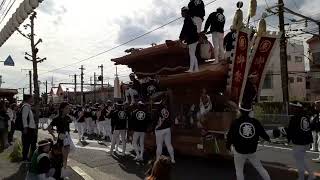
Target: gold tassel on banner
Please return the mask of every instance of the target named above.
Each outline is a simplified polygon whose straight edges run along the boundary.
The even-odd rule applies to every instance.
[[[251,18],[255,16],[256,15],[257,5],[257,0],[250,0],[249,13],[249,17]]]
[[[243,27],[244,27],[243,20],[243,13],[241,9],[243,7],[243,3],[244,2],[240,1],[237,3],[237,7],[238,9],[235,14],[233,20],[233,27],[236,28],[234,29],[238,31],[239,30]]]
[[[258,24],[257,32],[257,36],[261,36],[265,34],[267,31],[266,27],[267,28],[265,17],[266,19],[267,15],[268,14],[264,13],[263,12],[262,17]]]

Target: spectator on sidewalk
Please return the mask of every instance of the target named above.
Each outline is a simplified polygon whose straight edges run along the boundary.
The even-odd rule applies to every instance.
[[[171,164],[170,159],[164,156],[160,156],[158,160],[155,161],[152,168],[151,173],[146,179],[147,180],[170,180],[171,168],[172,167]]]
[[[220,61],[218,60],[224,59],[224,43],[223,45],[224,37],[224,28],[225,22],[224,9],[220,7],[218,8],[217,8],[216,12],[211,13],[206,21],[204,31],[202,32],[207,33],[212,33],[212,42],[214,46],[214,49],[215,63],[217,63]],[[210,30],[211,31],[207,32],[209,28],[210,26]]]
[[[312,127],[310,123],[310,119],[307,115],[301,103],[297,102],[293,102],[289,104],[289,115],[293,115],[292,116],[289,123],[287,135],[288,141],[293,143],[293,156],[296,162],[297,167],[299,176],[297,180],[304,180],[305,174],[305,170],[308,172],[309,176],[308,180],[312,180],[315,179],[314,173],[310,166],[306,160],[306,151],[310,148],[312,141],[313,143],[312,134]]]
[[[12,144],[13,140],[13,136],[15,131],[15,122],[16,118],[17,106],[14,102],[13,104],[11,104],[7,111],[10,118],[10,126],[9,130],[10,128],[8,135],[8,140],[9,144]]]
[[[1,152],[5,149],[9,147],[8,138],[8,123],[10,119],[10,118],[7,113],[7,109],[4,101],[0,101],[0,152]]]
[[[184,23],[179,37],[180,42],[184,42],[183,41],[188,45],[189,51],[190,63],[190,67],[188,71],[186,72],[190,72],[199,71],[198,64],[198,60],[196,56],[196,49],[198,44],[199,36],[198,31],[197,33],[197,28],[192,19],[190,15],[189,9],[187,7],[183,7],[181,10],[181,14],[184,19]]]
[[[241,116],[232,123],[229,129],[227,136],[227,141],[226,145],[228,150],[231,151],[231,146],[233,146],[234,160],[235,167],[236,171],[237,180],[244,180],[244,176],[243,171],[246,160],[249,160],[253,166],[259,173],[264,180],[270,180],[270,177],[268,173],[262,165],[256,154],[258,143],[260,137],[267,141],[270,141],[270,137],[268,136],[260,122],[256,119],[249,117],[249,114],[252,109],[247,109],[240,107]]]
[[[23,130],[21,140],[22,138],[23,152],[22,150],[23,157],[23,161],[29,161],[32,156],[33,152],[36,150],[37,138],[37,128],[34,117],[31,107],[31,105],[33,102],[33,97],[30,95],[24,95],[24,100],[21,108],[22,116]],[[28,158],[29,153],[31,156],[29,157]]]
[[[53,119],[48,128],[49,133],[50,133],[55,141],[59,144],[62,149],[63,161],[62,176],[66,170],[67,166],[67,162],[70,151],[71,150],[75,149],[75,146],[70,136],[70,123],[72,123],[72,119],[69,115],[70,111],[70,107],[68,103],[64,102],[60,104],[59,108],[59,112],[57,117]],[[56,127],[58,136],[57,138],[54,133],[53,127]]]
[[[27,174],[26,180],[51,180],[54,178],[50,177],[49,173],[50,167],[51,169],[50,162],[49,154],[51,147],[51,143],[53,143],[49,140],[42,140],[38,142],[38,147],[33,154],[31,161],[30,169],[29,170]]]
[[[201,32],[202,24],[204,19],[205,13],[205,8],[204,4],[202,0],[190,0],[189,4],[188,5],[189,10],[192,21],[193,21],[197,28],[197,32],[199,33]]]

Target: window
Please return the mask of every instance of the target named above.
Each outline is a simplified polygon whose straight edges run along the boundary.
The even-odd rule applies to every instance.
[[[310,81],[308,81],[310,80],[306,81],[306,89],[310,89]]]
[[[303,58],[299,56],[295,56],[295,62],[299,62],[298,63],[303,61]]]
[[[294,83],[294,78],[292,77],[290,77],[289,80],[290,83]]]
[[[297,80],[297,82],[303,82],[303,79],[300,77],[298,77]]]
[[[272,74],[269,72],[268,72],[265,77],[263,87],[261,88],[266,89],[272,89]]]
[[[287,61],[291,61],[291,56],[289,55],[287,55]]]
[[[314,52],[316,53],[312,53],[313,63],[316,64],[320,64],[320,52]]]
[[[260,96],[260,101],[272,101],[273,100],[273,96]]]
[[[260,101],[267,101],[268,100],[268,96],[260,96]]]

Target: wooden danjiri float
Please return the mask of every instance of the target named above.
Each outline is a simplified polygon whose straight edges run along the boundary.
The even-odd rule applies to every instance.
[[[189,155],[206,157],[216,154],[225,155],[229,154],[225,147],[225,136],[232,120],[236,118],[238,106],[245,95],[245,88],[248,83],[252,83],[256,90],[255,96],[259,97],[259,94],[265,77],[267,65],[279,34],[275,32],[265,32],[253,34],[251,30],[242,26],[236,31],[235,36],[234,48],[231,53],[231,57],[216,63],[211,59],[199,60],[199,72],[186,72],[189,68],[189,57],[187,47],[176,41],[166,41],[166,43],[143,49],[135,50],[129,54],[119,58],[111,59],[117,65],[125,65],[132,69],[135,75],[142,81],[147,77],[157,78],[161,90],[166,92],[169,98],[169,104],[171,117],[173,122],[172,133],[172,142],[175,152],[182,154]],[[201,111],[200,100],[204,88],[206,91],[206,97],[210,97],[212,109],[200,119],[198,115]],[[154,134],[149,132],[144,143],[146,148],[155,148],[156,144]],[[150,111],[153,112],[153,107],[152,103],[156,101],[156,97],[152,97],[145,102],[150,106]],[[248,76],[253,74],[256,76],[256,80],[252,82],[246,81]]]

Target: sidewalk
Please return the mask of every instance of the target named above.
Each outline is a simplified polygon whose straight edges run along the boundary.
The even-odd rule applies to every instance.
[[[10,146],[10,147],[0,154],[0,179],[3,180],[24,180],[28,169],[26,165],[20,162],[21,163],[14,163],[10,162],[9,157],[9,156],[13,149],[13,146]],[[68,172],[70,180],[83,180],[83,178],[79,175],[72,169],[69,166],[68,168]]]

